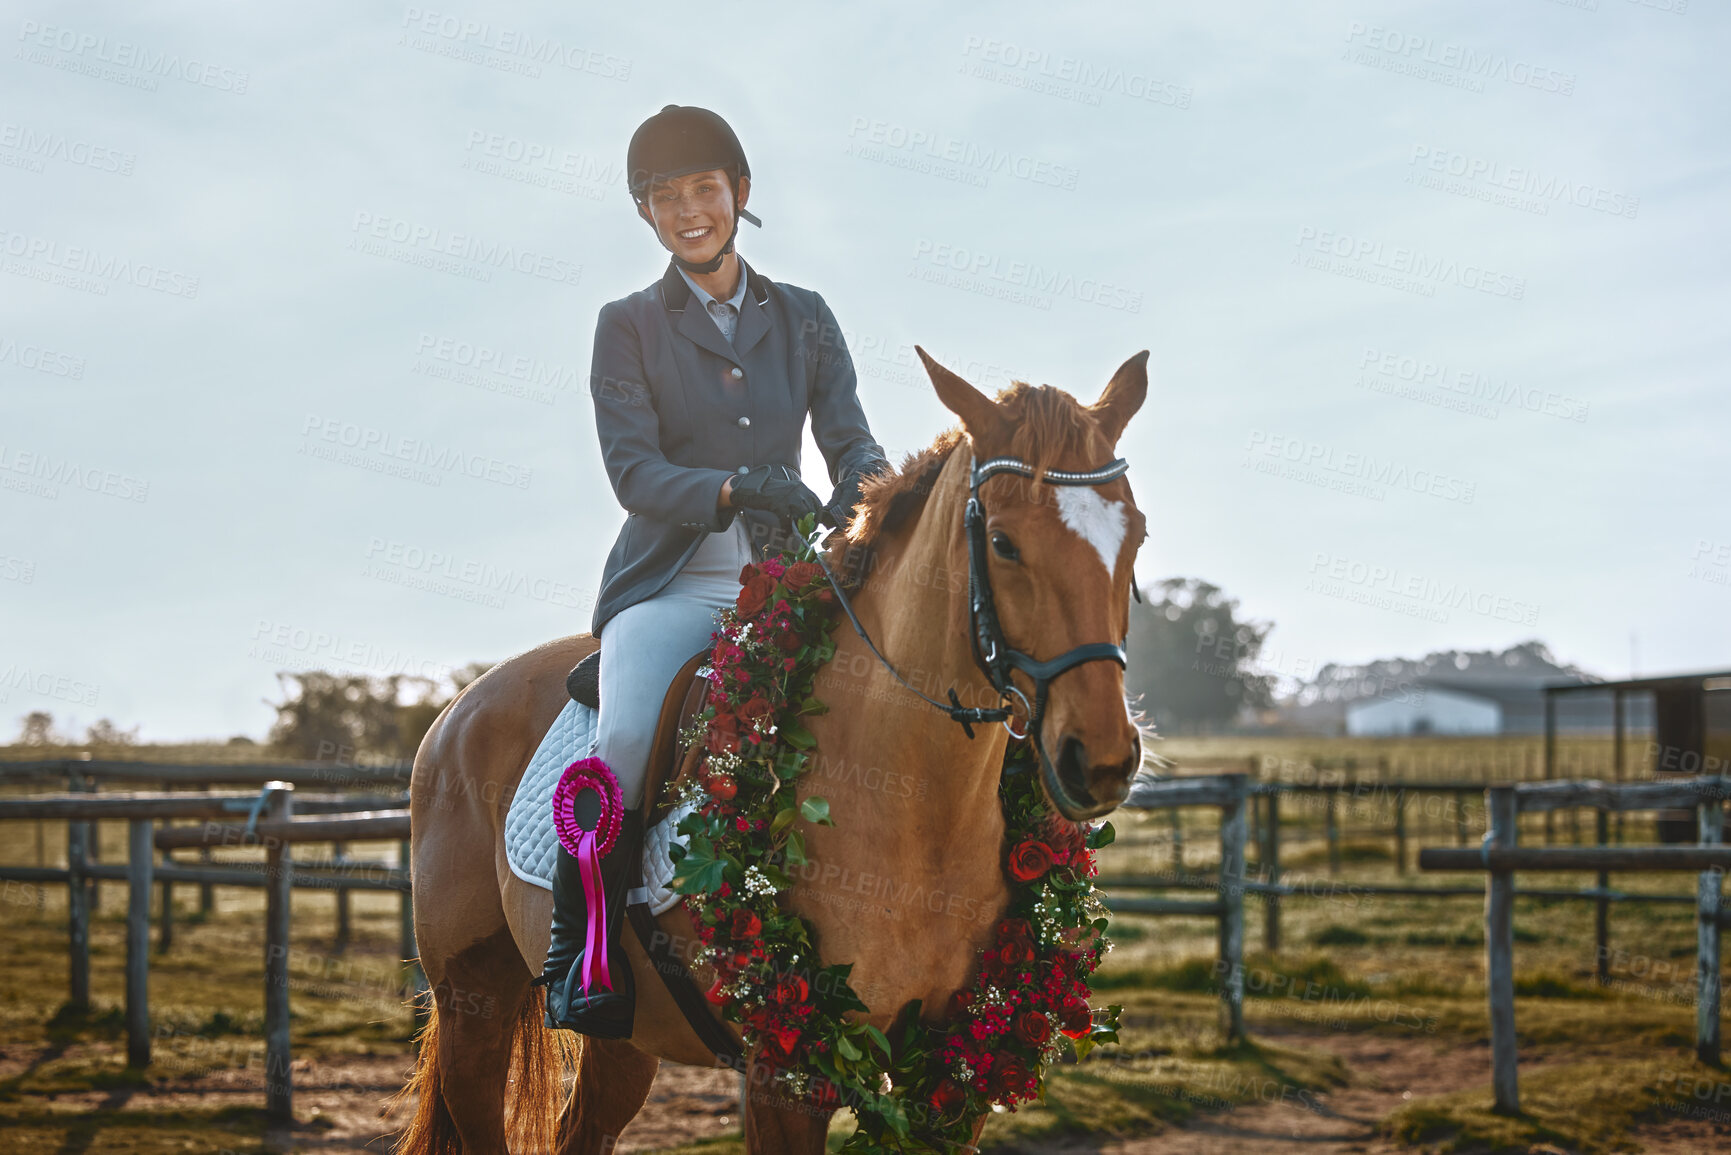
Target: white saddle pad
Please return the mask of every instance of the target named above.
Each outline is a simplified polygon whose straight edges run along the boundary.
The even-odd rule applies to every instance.
[[[570,700],[550,727],[530,761],[507,812],[504,835],[508,863],[515,876],[550,891],[553,868],[557,858],[557,840],[551,804],[553,790],[564,771],[573,762],[593,754],[596,735],[596,710]],[[646,832],[644,843],[644,875],[651,911],[657,915],[673,906],[682,897],[667,888],[674,872],[668,847],[685,841],[674,829],[690,807],[681,807]]]

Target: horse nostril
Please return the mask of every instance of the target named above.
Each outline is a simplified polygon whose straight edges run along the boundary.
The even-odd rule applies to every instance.
[[[1087,785],[1084,758],[1084,748],[1082,742],[1074,736],[1067,736],[1062,740],[1056,767],[1060,780],[1071,795],[1079,800],[1088,799],[1092,797]]]

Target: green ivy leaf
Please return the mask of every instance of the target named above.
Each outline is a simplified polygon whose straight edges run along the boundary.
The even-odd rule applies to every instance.
[[[779,737],[788,744],[800,750],[810,750],[817,745],[816,739],[804,726],[795,722],[782,727],[779,733]]]
[[[828,801],[824,798],[812,796],[807,798],[800,803],[800,814],[807,821],[817,825],[835,826],[830,816],[830,806]]]
[[[784,848],[786,861],[789,866],[803,866],[808,862],[805,852],[803,835],[798,831],[791,831]]]
[[[863,1057],[863,1053],[846,1034],[837,1034],[835,1041],[836,1050],[845,1058],[851,1061],[857,1061]]]
[[[891,1057],[892,1051],[889,1041],[881,1030],[870,1024],[865,1024],[865,1029],[873,1041],[887,1058]]]
[[[1090,832],[1086,839],[1086,846],[1091,849],[1098,849],[1112,844],[1115,839],[1115,829],[1110,821],[1102,823],[1097,829]]]

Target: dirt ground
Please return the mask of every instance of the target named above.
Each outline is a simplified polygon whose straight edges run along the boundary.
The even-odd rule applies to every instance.
[[[1094,1143],[1051,1144],[1038,1149],[1042,1155],[1098,1151],[1103,1155],[1235,1155],[1264,1152],[1315,1155],[1387,1155],[1404,1149],[1378,1139],[1378,1122],[1415,1094],[1436,1094],[1483,1085],[1489,1068],[1486,1047],[1441,1040],[1267,1028],[1258,1033],[1269,1041],[1326,1049],[1339,1055],[1354,1076],[1348,1086],[1317,1096],[1313,1104],[1261,1103],[1197,1115],[1188,1126],[1152,1137],[1104,1146]],[[296,1129],[267,1137],[280,1149],[332,1155],[378,1155],[387,1150],[402,1114],[386,1116],[382,1106],[407,1077],[408,1063],[400,1058],[364,1058],[324,1063],[296,1062]],[[664,1066],[644,1110],[622,1136],[618,1152],[651,1151],[728,1133],[737,1128],[737,1076],[730,1072]],[[95,1116],[122,1111],[208,1110],[228,1105],[257,1107],[262,1098],[261,1073],[235,1068],[156,1087],[45,1095],[42,1110]],[[1659,1155],[1682,1155],[1731,1149],[1731,1127],[1681,1118],[1639,1132],[1640,1150]],[[41,1058],[36,1048],[0,1047],[0,1077],[15,1074]],[[105,1149],[97,1132],[74,1149]],[[1523,1074],[1542,1068],[1542,1061],[1523,1065]],[[1533,1152],[1556,1155],[1560,1149],[1539,1146]]]
[[[1107,1155],[1244,1155],[1263,1152],[1315,1155],[1384,1155],[1415,1150],[1380,1139],[1378,1123],[1416,1095],[1444,1094],[1487,1084],[1490,1065],[1488,1044],[1462,1044],[1457,1041],[1287,1030],[1266,1026],[1257,1029],[1259,1039],[1328,1050],[1340,1057],[1354,1077],[1348,1086],[1317,1095],[1314,1104],[1263,1103],[1195,1116],[1186,1127],[1148,1138],[1088,1149]],[[1640,1151],[1658,1155],[1692,1155],[1731,1150],[1731,1126],[1681,1120],[1641,1130],[1636,1139]],[[1564,1155],[1561,1147],[1534,1147],[1528,1155]],[[1520,1063],[1522,1076],[1543,1068],[1542,1061]],[[1055,1155],[1066,1148],[1055,1146],[1044,1149]]]

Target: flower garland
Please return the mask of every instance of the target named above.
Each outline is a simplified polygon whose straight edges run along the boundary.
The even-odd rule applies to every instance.
[[[827,709],[811,692],[816,673],[834,654],[835,597],[809,546],[743,568],[737,604],[724,612],[710,660],[711,701],[685,737],[706,749],[704,771],[683,781],[676,800],[693,808],[678,826],[687,844],[675,850],[674,890],[685,895],[701,944],[696,957],[718,976],[708,994],[769,1067],[783,1092],[824,1108],[851,1107],[859,1123],[843,1151],[945,1152],[970,1142],[973,1122],[995,1104],[1010,1108],[1041,1095],[1046,1067],[1073,1049],[1079,1058],[1098,1043],[1117,1041],[1118,1006],[1090,1012],[1088,978],[1108,948],[1106,909],[1093,889],[1094,850],[1111,842],[1113,827],[1072,824],[1051,810],[1033,768],[1035,754],[1026,742],[1011,743],[999,792],[1005,818],[1008,906],[981,955],[975,985],[951,996],[941,1024],[927,1025],[911,1014],[894,1044],[882,1031],[849,1015],[868,1010],[848,983],[852,964],[820,966],[812,925],[782,908],[776,896],[794,885],[786,869],[806,865],[805,840],[796,820],[833,826],[827,801],[811,796],[797,803],[795,787],[817,743],[802,721]]]

